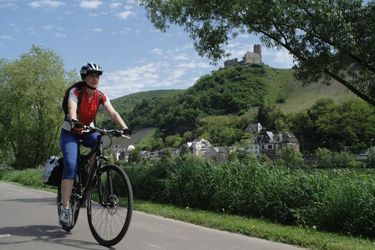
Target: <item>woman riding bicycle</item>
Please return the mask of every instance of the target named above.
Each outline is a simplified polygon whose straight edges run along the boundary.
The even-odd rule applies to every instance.
[[[66,225],[70,223],[71,211],[69,202],[74,182],[77,175],[77,162],[79,145],[81,140],[83,146],[90,148],[95,148],[97,140],[100,135],[98,132],[88,133],[83,133],[83,127],[93,125],[100,103],[104,109],[118,126],[122,128],[124,135],[131,135],[132,132],[127,126],[117,111],[114,109],[106,95],[97,89],[100,78],[103,72],[101,67],[95,63],[88,63],[81,68],[80,73],[83,82],[78,82],[75,86],[69,90],[68,96],[66,116],[61,129],[60,146],[62,151],[64,162],[63,176],[61,181],[62,203],[62,211],[59,219],[60,225]]]

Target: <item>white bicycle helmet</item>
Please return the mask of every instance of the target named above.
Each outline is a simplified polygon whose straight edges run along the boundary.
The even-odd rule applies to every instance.
[[[85,65],[81,67],[80,73],[82,80],[88,75],[86,74],[92,73],[96,73],[100,75],[102,75],[103,71],[100,65],[95,63],[88,63]]]

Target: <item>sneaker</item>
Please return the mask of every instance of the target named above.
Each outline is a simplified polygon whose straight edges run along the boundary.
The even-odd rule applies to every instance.
[[[69,208],[68,209],[63,207],[61,207],[61,212],[59,220],[60,225],[65,226],[69,225],[71,220],[71,212]]]

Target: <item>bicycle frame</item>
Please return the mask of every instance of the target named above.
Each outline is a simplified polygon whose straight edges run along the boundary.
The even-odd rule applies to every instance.
[[[93,187],[93,182],[94,184],[95,179],[99,174],[99,166],[100,166],[99,162],[103,160],[106,164],[108,160],[104,157],[102,155],[103,150],[101,138],[98,138],[97,145],[94,149],[91,150],[88,154],[84,155],[82,159],[80,159],[77,167],[78,169],[79,175],[78,192],[79,198],[79,202],[80,208],[86,202],[87,196]],[[83,168],[84,168],[87,167],[89,171],[88,170],[88,174],[86,184],[83,183],[82,178]],[[89,167],[89,163],[90,159],[95,155],[93,166]],[[101,201],[101,197],[99,197],[100,199]]]

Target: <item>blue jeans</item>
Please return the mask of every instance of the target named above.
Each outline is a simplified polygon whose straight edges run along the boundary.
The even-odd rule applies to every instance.
[[[64,165],[63,171],[63,175],[62,179],[75,179],[77,175],[78,153],[79,146],[80,144],[80,140],[82,140],[82,145],[88,148],[94,149],[96,146],[97,141],[100,136],[100,132],[89,133],[85,133],[82,135],[75,134],[62,128],[60,138],[60,147],[63,155]]]

